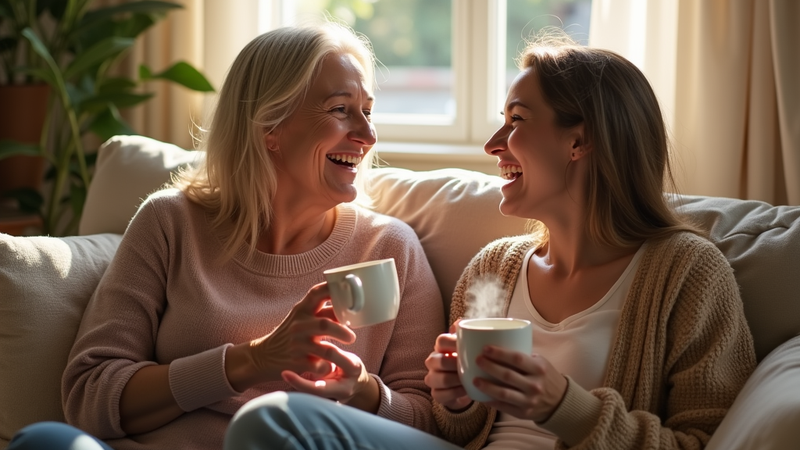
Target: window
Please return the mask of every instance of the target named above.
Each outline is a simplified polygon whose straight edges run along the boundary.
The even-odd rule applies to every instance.
[[[544,26],[551,25],[562,27],[583,45],[588,41],[591,0],[261,0],[260,32],[276,26],[301,23],[307,19],[327,14],[345,22],[369,38],[382,65],[377,73],[378,87],[373,117],[380,137],[381,152],[393,142],[402,142],[405,149],[409,143],[447,144],[452,152],[481,153],[482,144],[500,125],[500,113],[508,86],[517,73],[514,58],[524,45],[524,39]]]

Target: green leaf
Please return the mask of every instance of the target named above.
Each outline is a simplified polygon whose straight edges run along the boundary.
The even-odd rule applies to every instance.
[[[118,36],[128,37],[133,38],[137,37],[152,26],[158,21],[152,15],[142,15],[138,14],[126,19],[115,23],[115,31]]]
[[[0,142],[0,160],[13,156],[41,156],[42,154],[39,145],[22,143],[15,141],[6,139],[2,139]]]
[[[49,85],[53,87],[58,87],[58,81],[54,76],[52,70],[45,69],[41,68],[23,67],[16,68],[16,72],[26,75],[29,75],[34,78],[43,81]]]
[[[22,33],[31,43],[33,50],[43,58],[46,63],[51,75],[42,79],[52,80],[52,82],[48,81],[53,89],[57,90],[62,97],[66,97],[66,89],[61,70],[55,61],[47,48],[31,28],[24,28]]]
[[[64,79],[72,79],[73,77],[82,75],[85,71],[96,66],[101,63],[116,56],[133,45],[134,40],[129,38],[124,38],[112,37],[99,42],[90,48],[76,55],[76,57],[64,72]]]
[[[82,100],[80,104],[81,110],[85,112],[100,112],[110,104],[123,109],[131,107],[141,103],[153,97],[153,93],[140,94],[124,92],[111,92],[107,93],[102,93],[90,96]]]
[[[137,87],[137,83],[127,78],[119,77],[115,77],[113,78],[108,78],[102,81],[103,82],[97,86],[99,93],[127,92]]]
[[[79,184],[74,182],[70,184],[70,202],[74,217],[80,217],[85,203],[87,192],[87,188],[81,183]]]
[[[108,20],[119,14],[133,13],[140,14],[151,14],[164,16],[171,10],[184,8],[180,4],[161,1],[138,1],[136,2],[130,2],[104,8],[97,9],[87,12],[81,22],[80,27],[87,25],[97,21]]]
[[[98,115],[94,121],[90,124],[89,129],[103,141],[107,140],[116,135],[133,135],[137,134],[121,117],[117,109],[112,107],[108,110]]]
[[[7,192],[3,195],[17,201],[21,211],[27,213],[39,213],[44,203],[44,199],[40,192],[32,188],[19,188]]]
[[[214,92],[214,89],[205,77],[197,69],[185,62],[180,61],[161,73],[155,74],[151,74],[150,78],[157,79],[165,79],[182,85],[192,90],[203,92]],[[140,75],[143,72],[140,66]]]
[[[151,71],[148,66],[144,65],[145,64],[140,64],[139,69],[139,78],[142,80],[148,80],[153,78],[152,71]]]

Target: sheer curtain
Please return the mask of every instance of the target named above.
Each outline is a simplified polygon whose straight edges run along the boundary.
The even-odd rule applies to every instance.
[[[775,204],[800,204],[800,83],[800,61],[796,48],[800,42],[800,3],[793,0],[673,0],[593,0],[589,45],[611,49],[629,58],[648,76],[660,100],[672,133],[676,178],[680,192],[687,194],[710,195],[762,200]]]

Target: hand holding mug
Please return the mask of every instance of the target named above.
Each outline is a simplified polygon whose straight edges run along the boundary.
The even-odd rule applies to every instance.
[[[568,386],[568,380],[545,358],[536,354],[522,353],[489,344],[476,359],[477,365],[489,378],[477,377],[474,384],[481,393],[489,398],[485,403],[491,407],[519,418],[542,422],[547,420],[562,401]],[[493,380],[503,380],[502,384]]]
[[[325,303],[330,297],[327,284],[321,283],[312,287],[303,299],[298,302],[290,311],[278,327],[270,334],[250,342],[250,355],[261,380],[281,380],[283,371],[289,370],[299,374],[309,373],[319,377],[330,373],[332,369],[330,361],[331,346],[336,347],[324,339],[332,339],[345,343],[353,343],[356,337],[354,332],[336,321],[330,307],[326,307]]]
[[[450,327],[450,333],[444,333],[438,336],[435,345],[434,350],[426,359],[425,364],[428,370],[424,380],[431,389],[431,396],[440,403],[451,410],[460,410],[469,406],[472,402],[462,384],[458,371],[457,363],[455,325]]]

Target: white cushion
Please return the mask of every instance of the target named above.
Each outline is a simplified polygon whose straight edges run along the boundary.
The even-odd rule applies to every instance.
[[[87,235],[101,233],[123,233],[129,222],[143,200],[150,194],[170,180],[170,173],[182,166],[194,162],[203,153],[185,150],[177,146],[142,136],[115,136],[103,144],[98,152],[94,178],[88,191],[83,213],[79,225],[79,235]]]
[[[0,332],[0,438],[7,440],[19,429],[31,423],[46,420],[64,421],[60,392],[61,374],[66,364],[85,306],[117,248],[122,236],[107,234],[84,237],[54,238],[50,237],[14,237],[0,233]]]
[[[781,450],[797,448],[800,444],[800,337],[796,337],[784,343],[763,359],[738,396],[730,410],[707,445],[707,450]]]

